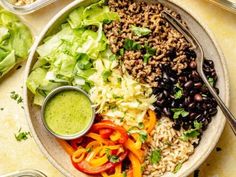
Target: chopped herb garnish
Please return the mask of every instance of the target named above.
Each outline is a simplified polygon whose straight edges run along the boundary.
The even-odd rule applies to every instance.
[[[86,148],[86,152],[89,153],[92,151],[92,148]]]
[[[111,155],[110,150],[111,152],[111,150],[107,148],[105,151],[106,154],[108,159],[109,159],[110,162],[115,163],[119,162],[119,157],[115,155]]]
[[[173,172],[173,173],[177,173],[181,168],[182,167],[182,163],[178,163],[175,167],[174,171]]]
[[[156,51],[155,49],[151,47],[146,44],[145,45],[144,47],[146,51],[146,54],[144,54],[144,58],[143,59],[145,64],[147,64],[148,63],[150,58],[154,55],[155,55]]]
[[[28,139],[28,135],[30,135],[30,132],[22,132],[21,129],[21,127],[18,131],[17,135],[16,133],[15,136],[16,140],[20,142],[20,141],[27,140]]]
[[[147,53],[145,55],[144,53],[143,61],[146,65],[149,61],[149,59],[153,56],[151,54]]]
[[[151,33],[151,30],[147,28],[143,27],[137,27],[133,25],[131,27],[132,32],[137,36],[142,37],[140,36],[145,36]]]
[[[146,44],[145,43],[144,49],[145,47],[146,53],[149,53],[151,55],[155,55],[156,53],[156,49],[155,49],[151,47]]]
[[[5,110],[3,109],[5,108],[0,108],[1,111]]]
[[[104,82],[108,82],[109,80],[107,79],[111,76],[112,72],[111,70],[105,70],[104,72],[103,70],[102,77]]]
[[[157,150],[153,150],[151,153],[150,160],[151,164],[155,164],[159,163],[159,162],[161,159],[161,153],[160,149],[155,149]]]
[[[178,119],[180,115],[183,117],[185,117],[189,115],[189,112],[185,111],[184,108],[172,108],[171,111],[174,112],[173,118],[176,119]]]
[[[208,81],[212,87],[213,85],[214,87],[214,79],[210,77],[209,79],[208,77]]]
[[[200,135],[199,131],[202,127],[202,123],[197,122],[199,121],[194,121],[194,129],[192,129],[185,131],[181,137],[180,138],[181,140],[186,141],[191,138],[194,138],[199,136]]]
[[[115,163],[119,162],[119,157],[114,155],[110,155],[109,158],[108,158],[110,162]]]
[[[125,51],[124,48],[120,49],[119,52],[120,56],[123,56]]]
[[[140,131],[139,133],[139,137],[141,142],[144,143],[147,141],[148,137],[148,136],[147,132],[143,131]]]
[[[135,134],[135,133],[139,134],[140,141],[143,143],[146,142],[146,141],[148,137],[148,135],[146,131],[137,129],[140,127],[136,127],[134,126],[132,127],[128,130],[128,134]]]
[[[18,101],[17,102],[17,104],[24,102],[23,101],[22,97],[14,91],[13,90],[10,94],[12,95],[10,95],[11,99]]]
[[[183,95],[183,89],[178,82],[175,86],[175,94],[174,95],[175,99],[180,99]]]
[[[125,49],[128,50],[140,50],[141,49],[141,45],[138,43],[130,39],[125,39],[124,46]]]
[[[127,172],[125,170],[122,174],[123,177],[127,177]]]

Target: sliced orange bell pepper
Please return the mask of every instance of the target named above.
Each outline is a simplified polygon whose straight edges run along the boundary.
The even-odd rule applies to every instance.
[[[57,139],[57,140],[59,143],[67,153],[71,156],[72,156],[72,154],[76,151],[71,147],[73,146],[68,145],[70,144],[65,141],[66,140]]]
[[[107,145],[112,145],[115,143],[109,140],[105,139],[104,139],[100,136],[102,135],[98,135],[100,134],[89,132],[91,133],[86,134],[86,136],[98,141],[100,143]]]
[[[142,150],[138,149],[135,147],[135,143],[129,138],[125,143],[124,145],[126,149],[127,149],[133,153],[139,160],[141,163],[144,159],[144,152]]]
[[[76,163],[78,163],[82,161],[83,160],[84,160],[86,152],[86,149],[85,149],[81,147],[79,147],[72,155],[72,160]]]
[[[149,114],[148,119],[150,120],[146,123],[143,124],[145,124],[145,128],[148,133],[151,133],[154,128],[155,128],[156,122],[157,121],[156,118],[157,120],[155,112],[149,109],[148,112],[148,116]]]
[[[138,158],[137,158],[131,151],[128,155],[129,158],[132,166],[133,176],[136,177],[142,177],[141,163],[140,162]]]
[[[101,166],[108,162],[108,159],[106,153],[105,155],[99,158],[93,159],[88,162],[91,164],[91,165],[96,167]]]

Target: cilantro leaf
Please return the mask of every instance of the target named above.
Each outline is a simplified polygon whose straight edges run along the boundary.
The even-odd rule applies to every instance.
[[[214,87],[214,79],[210,77],[209,76],[208,81],[212,87],[213,85]]]
[[[19,133],[14,135],[16,140],[20,142],[24,140],[27,140],[28,139],[28,135],[30,135],[30,132],[22,132],[21,129],[21,127],[18,132]]]
[[[115,155],[113,155],[110,153],[111,151],[108,147],[105,151],[105,153],[107,157],[110,162],[115,163],[119,162],[119,157]]]
[[[182,163],[178,163],[175,167],[174,171],[173,172],[173,173],[177,173],[182,167]]]
[[[147,28],[143,27],[137,27],[133,25],[131,27],[132,32],[137,36],[142,37],[140,36],[145,36],[151,33],[151,30]]]
[[[176,119],[178,119],[180,115],[183,117],[185,117],[189,115],[189,112],[185,111],[184,108],[172,108],[171,111],[174,112],[173,118]]]
[[[155,164],[159,163],[159,162],[161,159],[161,153],[160,149],[155,149],[157,150],[153,150],[151,153],[150,160],[151,164]]]
[[[174,95],[175,99],[180,99],[183,95],[183,89],[178,82],[175,86],[175,89],[176,91]]]
[[[145,54],[144,55],[143,60],[146,65],[148,63],[150,58],[152,55],[148,53],[147,53]]]
[[[199,121],[194,121],[194,129],[192,129],[185,131],[181,137],[180,138],[181,140],[186,141],[191,138],[194,138],[199,136],[200,134],[199,130],[202,128],[202,123],[197,122]]]
[[[125,49],[128,50],[140,50],[141,49],[141,45],[138,43],[130,39],[125,39],[124,46]]]

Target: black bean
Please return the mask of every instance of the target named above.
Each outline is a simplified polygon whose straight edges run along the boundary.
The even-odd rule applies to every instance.
[[[201,102],[203,100],[202,95],[198,93],[199,94],[195,94],[194,96],[194,100],[198,102]]]
[[[218,111],[216,108],[213,108],[209,110],[209,114],[212,116],[216,115]]]
[[[165,115],[170,117],[171,115],[170,109],[166,107],[162,109],[164,110],[163,111]]]
[[[176,130],[180,130],[181,129],[181,125],[175,122],[172,127]]]
[[[185,123],[187,122],[183,123],[183,128],[186,130],[188,130],[190,125],[188,124],[190,123]]]
[[[184,86],[186,89],[190,89],[193,85],[193,81],[189,81],[185,83]]]
[[[157,100],[156,103],[157,106],[162,106],[164,102],[163,98],[162,100]]]
[[[197,67],[197,63],[195,61],[191,61],[189,65],[192,69],[195,69]]]
[[[200,89],[202,87],[202,83],[200,82],[196,82],[198,83],[194,83],[194,87],[198,89]]]
[[[194,102],[193,102],[189,104],[188,107],[190,109],[195,109],[195,105],[196,106]]]

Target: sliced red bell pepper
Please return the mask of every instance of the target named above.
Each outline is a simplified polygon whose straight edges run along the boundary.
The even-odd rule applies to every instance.
[[[102,138],[107,139],[108,139],[113,132],[113,130],[109,129],[100,129],[99,131],[99,135],[100,134]]]
[[[75,140],[70,140],[70,143],[73,149],[76,150],[77,150],[77,149],[79,145],[83,140],[82,136],[81,138],[73,139]]]
[[[109,162],[101,166],[93,166],[91,165],[86,161],[85,160],[79,163],[74,163],[72,159],[72,163],[74,167],[82,172],[83,172],[90,175],[94,175],[99,174],[113,168],[120,163],[125,159],[128,153],[126,150],[125,152],[120,155],[119,158],[119,162],[115,163]]]
[[[121,135],[120,139],[118,140],[120,144],[124,144],[128,139],[128,135],[126,130],[122,127],[114,124],[114,123],[107,121],[103,122],[97,123],[93,125],[91,130],[96,132],[102,129],[112,129],[114,131],[118,131]]]

